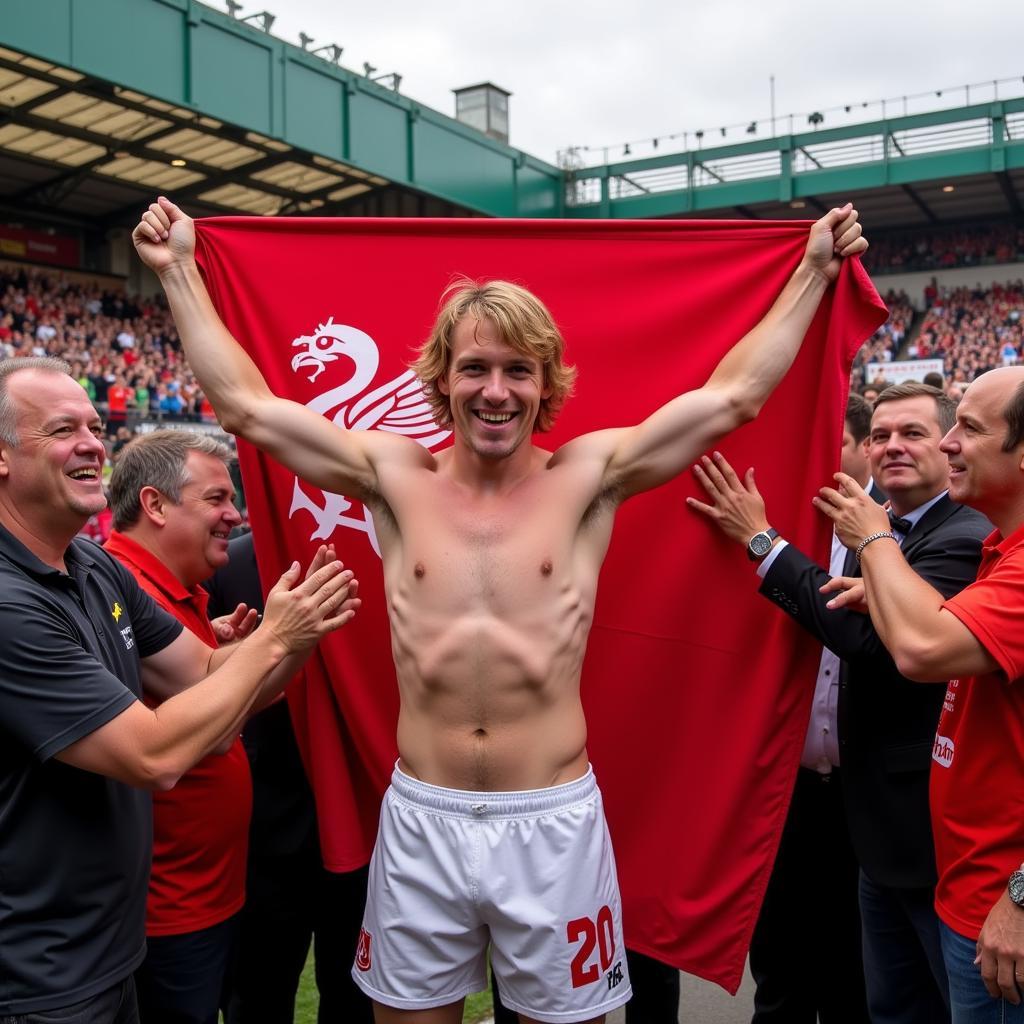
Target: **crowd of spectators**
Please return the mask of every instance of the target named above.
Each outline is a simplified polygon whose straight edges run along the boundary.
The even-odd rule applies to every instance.
[[[925,312],[919,332],[907,353],[910,358],[942,358],[947,379],[967,384],[986,370],[1019,362],[1024,334],[1024,281],[995,284],[988,288],[940,288]]]
[[[888,362],[898,357],[909,359],[942,359],[943,383],[948,393],[959,399],[965,386],[987,370],[1024,362],[1024,280],[1019,280],[983,287],[940,287],[933,281],[925,290],[925,309],[916,332],[910,331],[910,339],[904,346],[905,326],[912,321],[913,311],[904,293],[886,295],[886,301],[891,311],[889,321],[862,347],[855,360],[853,387],[876,389],[884,384],[884,373],[868,380],[867,365],[873,362]]]
[[[137,418],[176,421],[215,421],[213,412],[184,361],[176,331],[163,298],[128,297],[122,290],[79,283],[55,271],[0,266],[0,356],[55,356],[66,360],[94,403],[106,415],[110,434]]]
[[[866,366],[870,363],[889,362],[896,358],[912,326],[915,314],[909,297],[905,291],[890,291],[882,297],[889,310],[889,316],[887,320],[861,348],[855,357],[852,380],[855,386],[865,383]]]
[[[873,274],[937,270],[1024,261],[1024,225],[999,223],[988,225],[952,228],[930,228],[926,234],[918,230],[873,237],[870,249],[864,259],[865,266]]]

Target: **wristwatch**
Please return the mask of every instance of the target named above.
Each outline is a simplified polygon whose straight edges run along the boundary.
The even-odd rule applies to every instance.
[[[774,539],[779,536],[778,531],[769,527],[768,529],[757,533],[751,537],[747,544],[747,554],[750,561],[758,562],[765,558],[771,550]]]
[[[1024,864],[1022,864],[1020,869],[1013,871],[1009,877],[1007,889],[1010,898],[1014,904],[1024,909]]]

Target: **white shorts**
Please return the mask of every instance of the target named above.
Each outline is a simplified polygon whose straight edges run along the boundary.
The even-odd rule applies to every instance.
[[[353,972],[354,981],[374,1000],[398,1009],[423,1009],[450,1004],[487,987],[487,944],[505,1005],[542,1022],[575,1022],[599,1015],[626,1003],[631,995],[622,934],[621,907],[614,859],[600,795],[591,769],[579,780],[546,789],[518,792],[480,792],[443,789],[411,778],[396,769],[383,803],[376,846],[370,866],[368,900]]]

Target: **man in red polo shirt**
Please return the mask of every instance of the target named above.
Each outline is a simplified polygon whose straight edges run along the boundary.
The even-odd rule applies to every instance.
[[[136,977],[142,1024],[215,1024],[238,915],[244,902],[247,843],[252,797],[248,760],[238,736],[224,749],[213,752],[182,777],[173,790],[154,793],[153,859],[146,914],[147,956]],[[206,616],[207,592],[199,585],[227,562],[228,532],[242,520],[232,502],[234,490],[227,468],[232,453],[209,437],[180,431],[157,431],[124,447],[110,480],[115,529],[104,547],[136,577],[142,589],[212,648],[218,640]],[[243,634],[254,624],[255,614],[242,611],[235,623]]]
[[[1024,688],[1024,367],[1005,367],[986,373],[970,385],[957,411],[957,422],[940,444],[950,463],[950,497],[985,514],[997,528],[985,541],[977,581],[947,601],[908,567],[884,515],[851,478],[837,473],[838,489],[823,488],[815,504],[832,518],[843,543],[859,552],[864,581],[835,580],[827,586],[842,593],[832,602],[838,607],[866,599],[873,623],[904,676],[922,680],[951,676],[933,749],[931,804],[939,879],[935,898],[949,980],[954,1024],[1024,1022]]]

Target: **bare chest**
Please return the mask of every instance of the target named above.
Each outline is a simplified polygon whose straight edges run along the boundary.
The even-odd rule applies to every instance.
[[[563,488],[537,483],[499,499],[473,500],[443,484],[420,493],[418,501],[401,509],[400,536],[393,552],[385,552],[385,570],[392,596],[455,613],[478,613],[514,617],[548,606],[568,590],[588,589],[576,553],[581,511]]]

